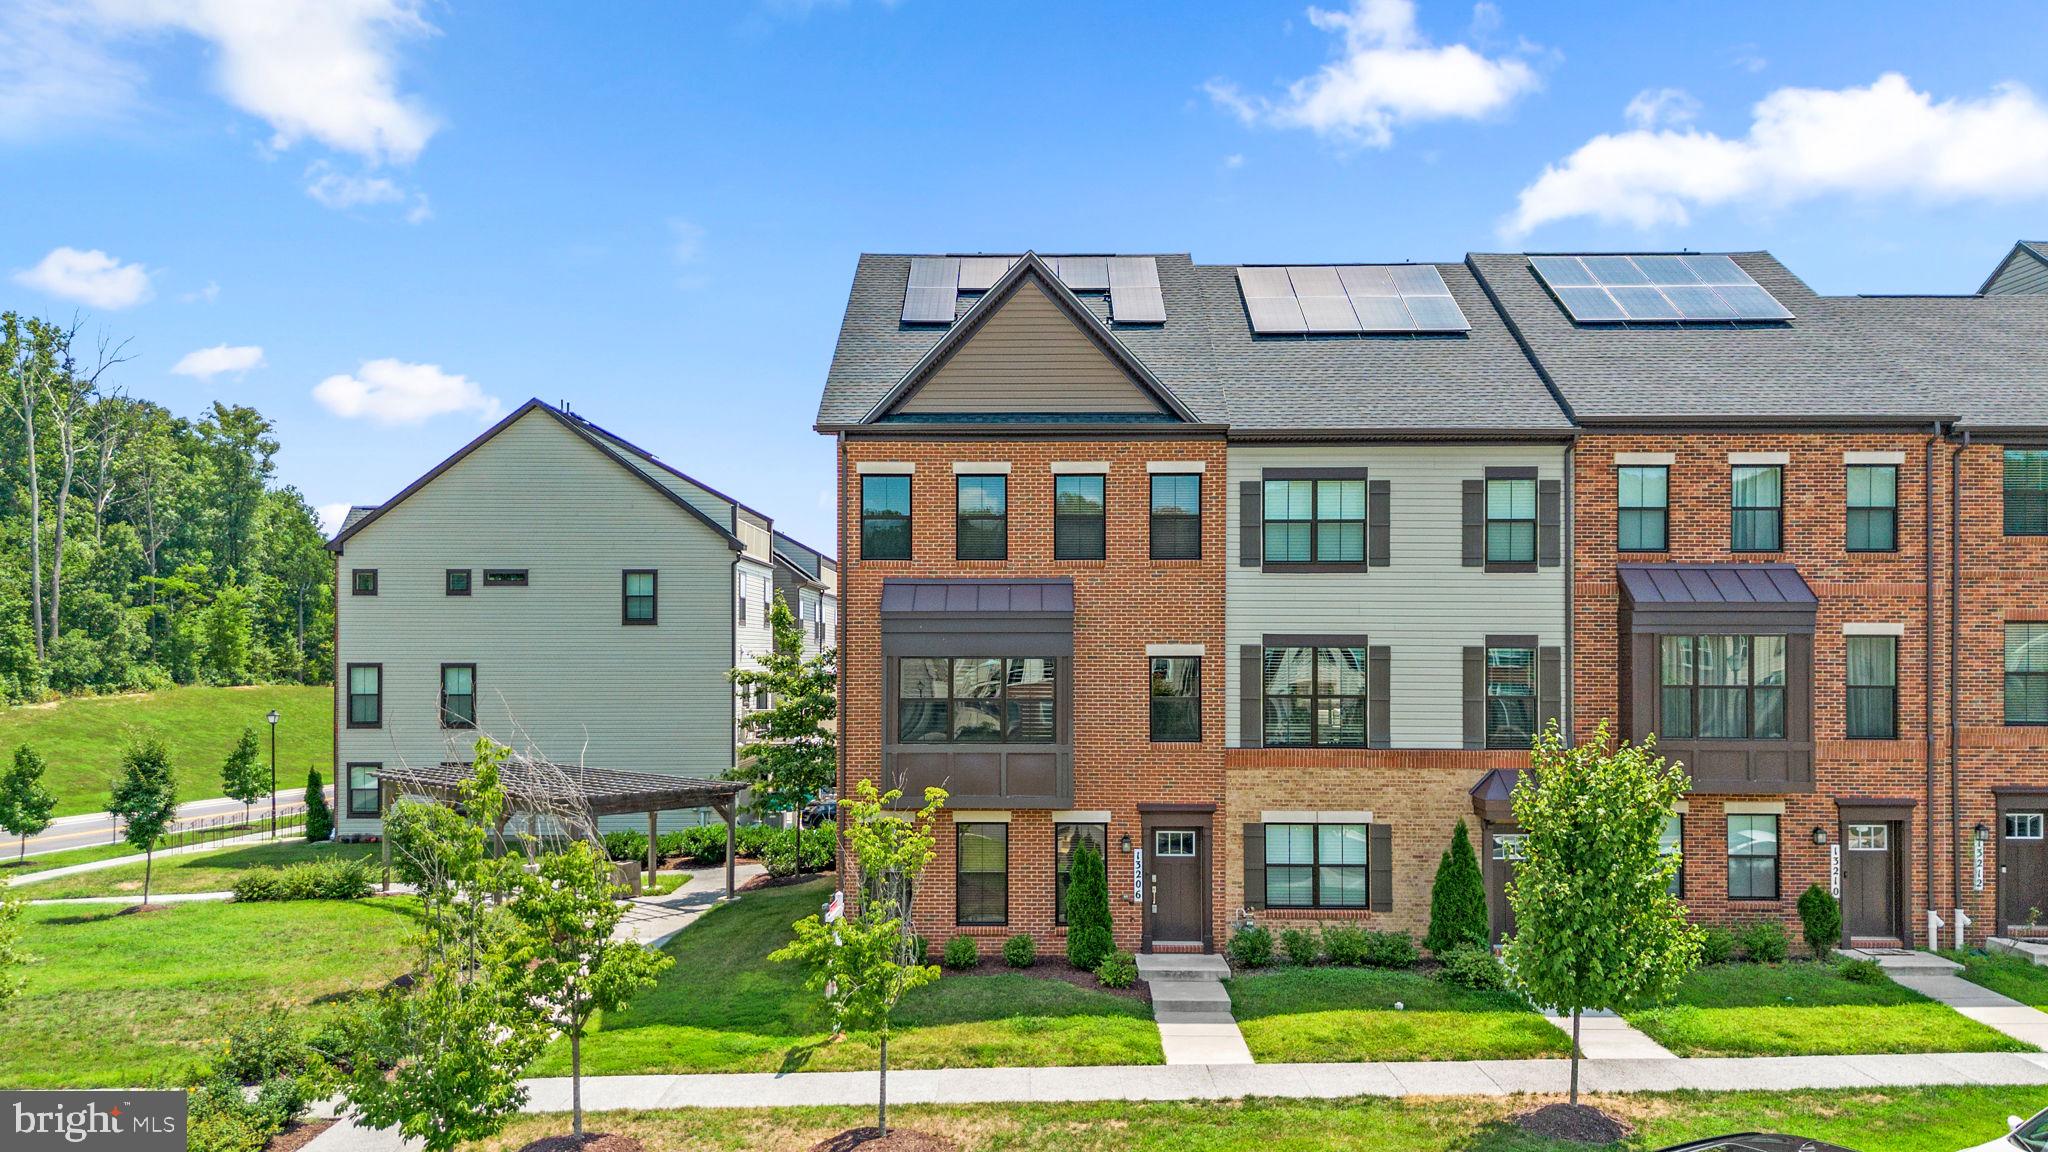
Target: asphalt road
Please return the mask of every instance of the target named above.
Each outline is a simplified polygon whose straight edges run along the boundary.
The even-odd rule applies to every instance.
[[[114,818],[106,811],[57,818],[43,834],[28,838],[27,855],[107,844],[118,839]],[[170,831],[244,814],[244,805],[236,800],[220,797],[187,802],[179,806],[177,820]],[[304,792],[300,789],[288,791],[280,790],[276,795],[280,814],[303,807]],[[252,821],[267,820],[270,809],[268,797],[260,800],[249,810]],[[21,850],[19,838],[0,839],[0,854],[11,855]]]

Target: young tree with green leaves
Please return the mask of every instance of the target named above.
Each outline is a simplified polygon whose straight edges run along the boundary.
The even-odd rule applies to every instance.
[[[1079,970],[1093,972],[1115,948],[1110,911],[1105,859],[1089,839],[1077,839],[1072,852],[1066,896],[1067,930],[1067,955],[1070,964]]]
[[[919,962],[909,919],[917,878],[934,857],[934,824],[947,796],[941,788],[926,788],[923,807],[909,818],[891,806],[902,796],[898,789],[879,794],[871,781],[859,780],[854,795],[839,800],[850,854],[842,857],[842,878],[851,875],[857,885],[843,916],[830,920],[811,915],[794,926],[796,939],[770,955],[770,960],[799,962],[808,965],[807,986],[824,993],[836,1032],[875,1032],[879,1040],[878,1130],[886,1138],[888,1045],[891,1015],[905,993],[939,979],[939,968]]]
[[[752,700],[765,692],[769,706],[748,713],[740,721],[747,740],[738,750],[739,762],[729,777],[751,784],[755,810],[762,815],[799,810],[836,782],[836,650],[827,650],[807,659],[803,656],[803,626],[779,592],[769,607],[772,649],[760,657],[760,669],[734,669],[728,674],[742,699]]]
[[[145,853],[145,879],[141,903],[147,907],[153,866],[153,851],[168,829],[177,809],[176,785],[167,746],[161,738],[151,736],[140,739],[128,746],[123,755],[122,777],[116,782],[108,810],[122,820],[124,840]]]
[[[43,782],[46,766],[42,758],[31,746],[24,744],[15,749],[11,765],[0,777],[0,827],[20,838],[18,859],[25,859],[26,838],[48,829],[57,800]]]
[[[12,891],[4,879],[0,879],[0,1008],[4,1006],[19,993],[25,981],[20,971],[30,958],[20,945],[21,926],[20,919],[25,903],[19,895]]]
[[[1661,830],[1690,783],[1681,767],[1654,754],[1654,742],[1615,744],[1604,721],[1590,740],[1569,747],[1554,722],[1532,742],[1530,765],[1512,796],[1514,815],[1527,840],[1507,894],[1518,924],[1503,957],[1515,983],[1536,1002],[1572,1016],[1570,1103],[1577,1105],[1580,1016],[1586,1010],[1614,1009],[1666,1000],[1698,961],[1702,932],[1687,922],[1686,909],[1669,890],[1680,860],[1661,851]]]
[[[307,784],[304,796],[306,811],[304,834],[306,841],[316,843],[323,842],[331,838],[334,828],[332,811],[328,804],[321,776],[317,769],[309,769]]]
[[[612,934],[625,909],[619,900],[624,890],[613,882],[611,861],[586,842],[578,841],[539,857],[535,872],[519,874],[520,883],[507,909],[525,930],[513,957],[514,968],[524,972],[531,1003],[542,1006],[551,1028],[570,1037],[573,1135],[580,1139],[584,1133],[580,1088],[580,1042],[594,1014],[616,1010],[674,961],[631,940],[615,940]]]
[[[1450,845],[1442,855],[1432,886],[1429,927],[1422,944],[1432,953],[1439,956],[1462,944],[1490,947],[1490,924],[1480,866],[1464,822],[1461,818],[1455,825]]]
[[[222,786],[224,796],[243,802],[245,806],[245,823],[250,817],[250,806],[268,791],[267,777],[259,760],[259,746],[254,728],[245,727],[222,767]]]

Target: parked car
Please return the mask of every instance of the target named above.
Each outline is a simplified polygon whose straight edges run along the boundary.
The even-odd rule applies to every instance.
[[[2027,1119],[2014,1115],[2008,1117],[2008,1134],[1963,1150],[1963,1152],[2012,1152],[2017,1149],[2027,1152],[2048,1152],[2048,1108]]]
[[[1750,1132],[1732,1134],[1670,1146],[1657,1152],[1855,1152],[1842,1146],[1792,1135]]]
[[[837,804],[836,798],[814,800],[802,810],[802,823],[805,828],[814,828],[826,823],[836,822]]]

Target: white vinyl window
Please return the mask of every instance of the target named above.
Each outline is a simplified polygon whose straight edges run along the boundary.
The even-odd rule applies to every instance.
[[[1155,833],[1155,856],[1181,858],[1196,856],[1196,836],[1192,830],[1160,830]]]
[[[2009,812],[2004,815],[2004,835],[2005,839],[2026,840],[2043,840],[2043,812]]]
[[[1889,850],[1889,824],[1850,824],[1847,829],[1847,846],[1849,851],[1865,851],[1881,852]]]

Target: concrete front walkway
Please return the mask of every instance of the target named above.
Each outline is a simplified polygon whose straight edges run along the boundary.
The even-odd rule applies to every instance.
[[[1679,1059],[1674,1054],[1637,1029],[1616,1013],[1601,1011],[1581,1013],[1579,1047],[1583,1057],[1589,1059],[1653,1060]],[[1553,1015],[1546,1013],[1545,1018],[1569,1037],[1572,1031],[1572,1018],[1568,1015]]]
[[[724,869],[722,865],[682,870],[691,878],[682,888],[668,895],[632,898],[614,934],[615,938],[636,940],[645,945],[657,948],[712,907],[724,902]],[[757,863],[735,863],[735,889],[765,874],[765,868]],[[745,893],[737,893],[735,898],[743,898]]]
[[[2048,1050],[2048,1014],[1956,975],[1962,965],[1928,952],[1873,953],[1873,957],[1894,981],[1952,1008],[1960,1014],[2025,1043]]]
[[[1141,954],[1136,958],[1140,977],[1149,987],[1166,1065],[1250,1065],[1254,1061],[1234,1017],[1228,992],[1221,982],[1231,974],[1227,961],[1220,955]]]

